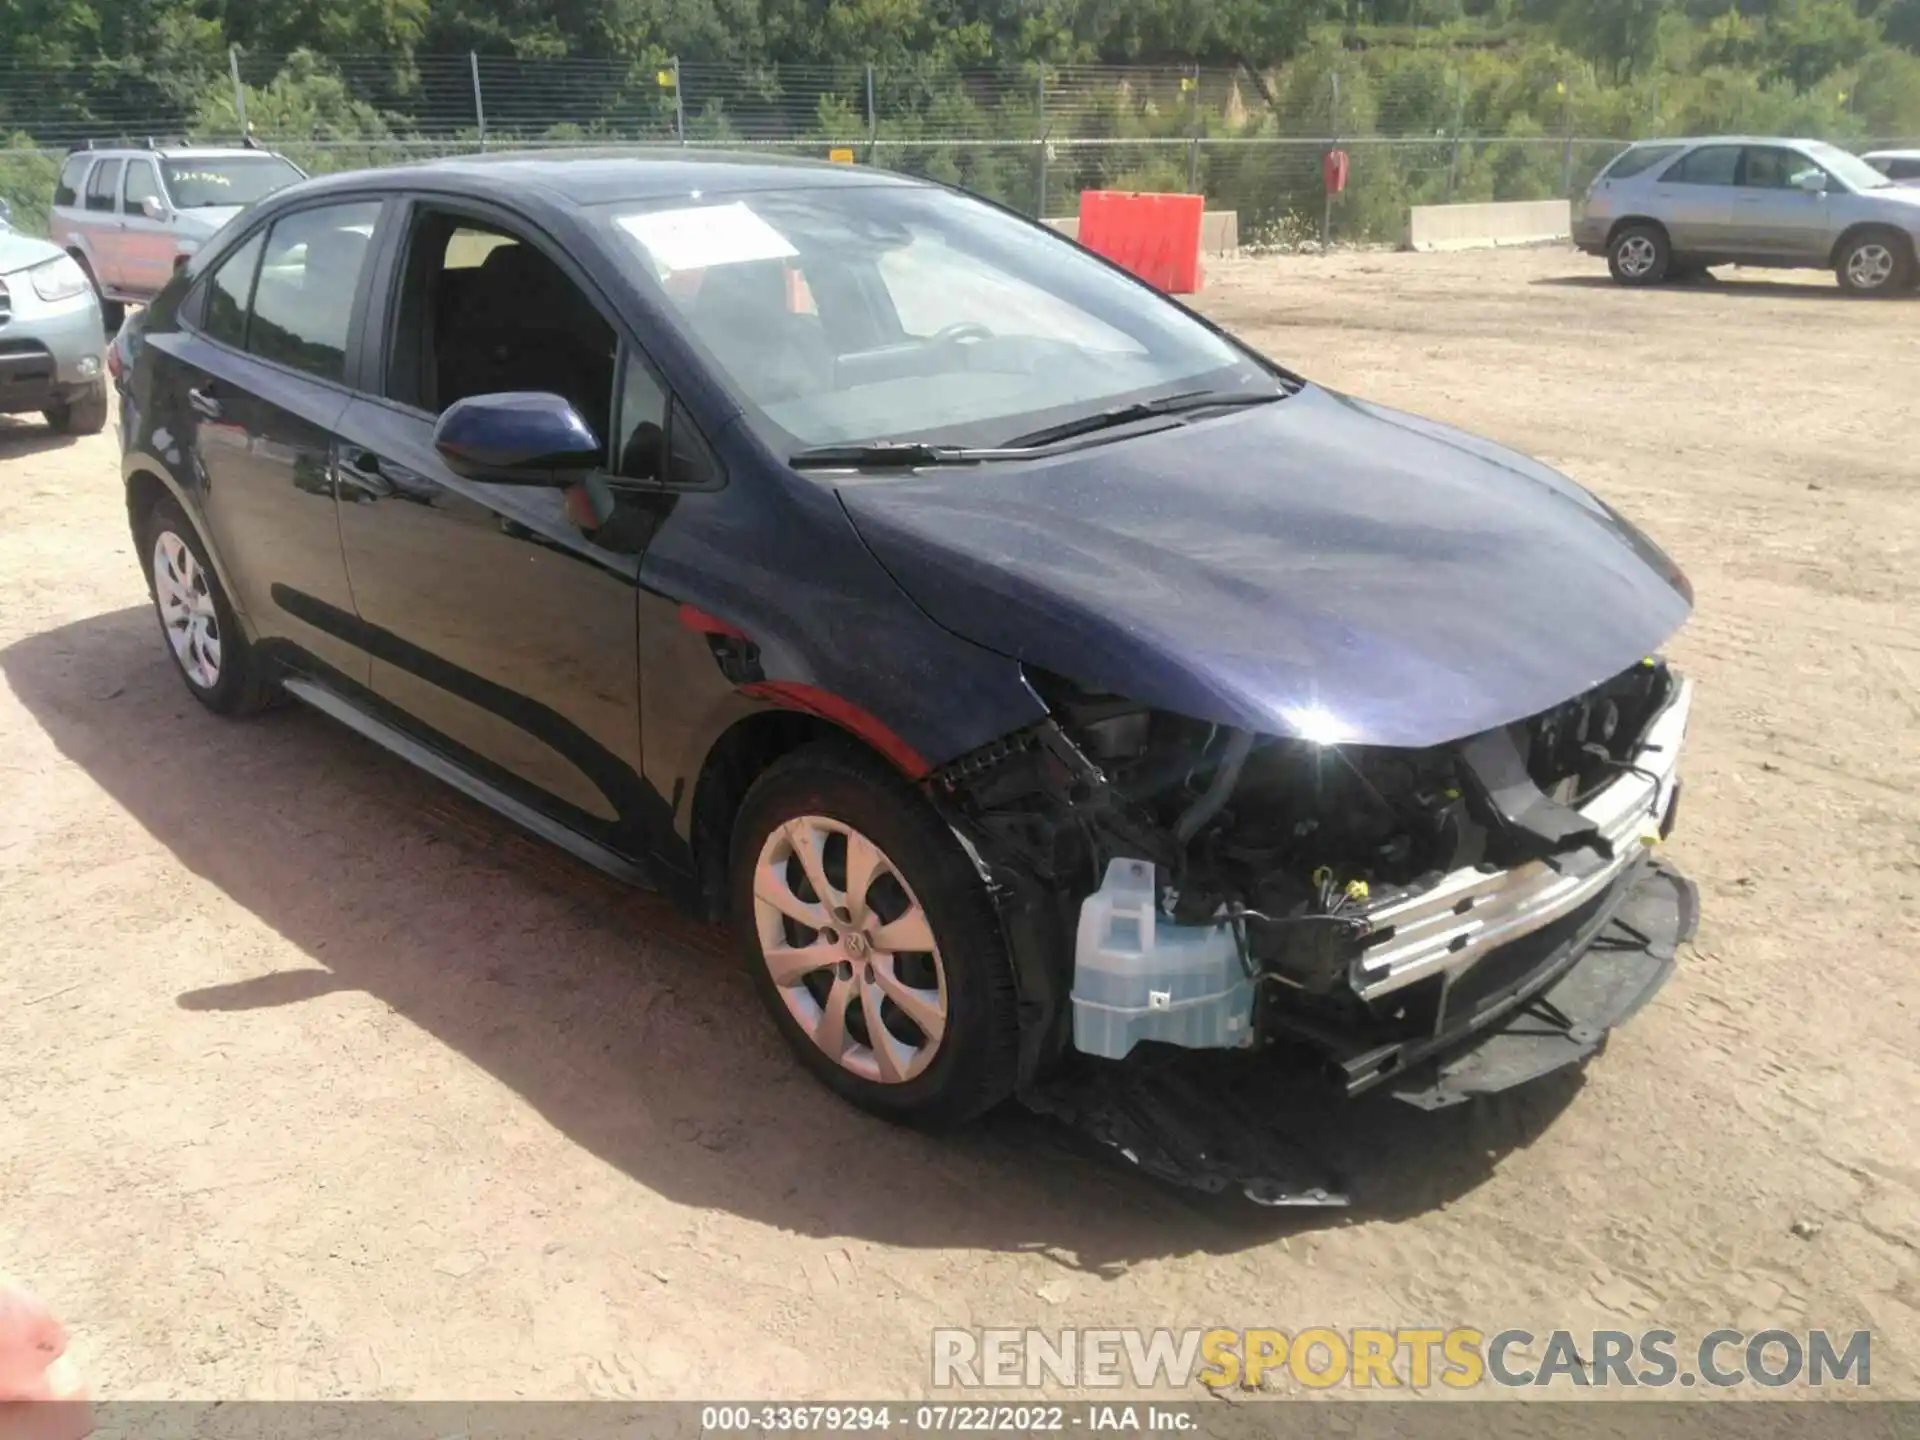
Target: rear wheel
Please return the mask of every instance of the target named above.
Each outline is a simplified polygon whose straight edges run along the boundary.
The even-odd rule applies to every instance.
[[[931,1126],[957,1124],[978,1115],[1011,1093],[1019,1036],[1011,972],[981,878],[951,833],[921,797],[882,767],[839,743],[808,745],[776,764],[751,788],[735,822],[732,852],[733,916],[739,939],[763,999],[799,1060],[828,1087],[857,1106],[888,1119]]]
[[[1611,239],[1608,252],[1609,269],[1616,281],[1624,285],[1643,286],[1659,284],[1667,278],[1672,262],[1670,243],[1664,231],[1657,226],[1646,224],[1633,224],[1624,227]]]
[[[193,527],[176,503],[163,499],[149,513],[141,530],[149,583],[162,633],[179,672],[193,696],[213,712],[234,717],[254,712],[271,702],[273,691],[244,636]]]
[[[109,412],[105,382],[95,381],[78,394],[69,396],[43,413],[46,422],[56,433],[78,435],[98,434],[106,428]]]
[[[1891,231],[1869,230],[1844,241],[1835,264],[1836,277],[1842,289],[1851,294],[1863,296],[1887,295],[1910,289],[1914,279],[1914,261],[1912,250],[1902,237]]]

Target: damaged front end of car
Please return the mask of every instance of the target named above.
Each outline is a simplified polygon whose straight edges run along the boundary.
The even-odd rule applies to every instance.
[[[1234,1128],[1222,1088],[1246,1101],[1246,1085],[1190,1087],[1181,1059],[1310,1055],[1348,1097],[1379,1088],[1428,1109],[1511,1087],[1586,1057],[1663,982],[1698,913],[1693,888],[1653,854],[1673,825],[1693,685],[1661,660],[1650,657],[1548,711],[1449,743],[1416,750],[1342,743],[1337,716],[1292,713],[1292,735],[1268,735],[1148,709],[1029,672],[1051,715],[1043,724],[949,763],[928,779],[932,794],[977,860],[998,901],[1022,996],[1024,1097],[1165,1178],[1216,1190],[1233,1185],[1265,1203],[1339,1203],[1339,1185]]]

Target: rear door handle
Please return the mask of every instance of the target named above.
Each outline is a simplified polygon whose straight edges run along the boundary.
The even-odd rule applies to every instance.
[[[211,383],[203,388],[191,388],[186,392],[190,407],[198,414],[209,419],[219,419],[222,413],[222,408],[219,400],[214,392],[214,388]]]
[[[358,492],[351,497],[358,501],[385,498],[394,494],[394,487],[381,472],[379,456],[362,449],[340,459],[335,466],[340,482]]]

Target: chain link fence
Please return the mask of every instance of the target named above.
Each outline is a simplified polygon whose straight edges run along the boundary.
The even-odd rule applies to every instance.
[[[151,69],[138,60],[34,68],[0,58],[0,187],[21,229],[40,228],[62,156],[73,146],[154,138],[233,142],[246,133],[315,173],[487,150],[647,144],[740,149],[855,161],[963,186],[1034,216],[1072,215],[1085,188],[1202,192],[1211,208],[1239,211],[1242,243],[1396,240],[1410,204],[1575,196],[1632,137],[1662,133],[1659,87],[1629,92],[1535,70],[1490,75],[1483,53],[1426,49],[1384,59],[1327,48],[1268,73],[1186,67],[1036,67],[959,70],[929,66],[735,66],[656,57],[634,62],[477,55],[277,56],[228,53],[225,64]],[[1329,203],[1321,178],[1323,156],[1337,147],[1351,156],[1348,189]]]

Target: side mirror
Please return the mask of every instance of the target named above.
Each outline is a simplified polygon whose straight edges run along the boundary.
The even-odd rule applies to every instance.
[[[164,203],[156,196],[150,195],[143,198],[140,204],[141,211],[146,218],[158,222],[164,221],[169,217]]]
[[[1827,178],[1821,171],[1804,172],[1794,178],[1796,186],[1803,191],[1810,194],[1824,194],[1827,189]]]
[[[474,396],[458,401],[443,413],[434,429],[435,448],[451,470],[467,479],[500,484],[565,487],[582,473],[604,464],[604,445],[570,402],[555,394],[540,392],[508,392]]]

